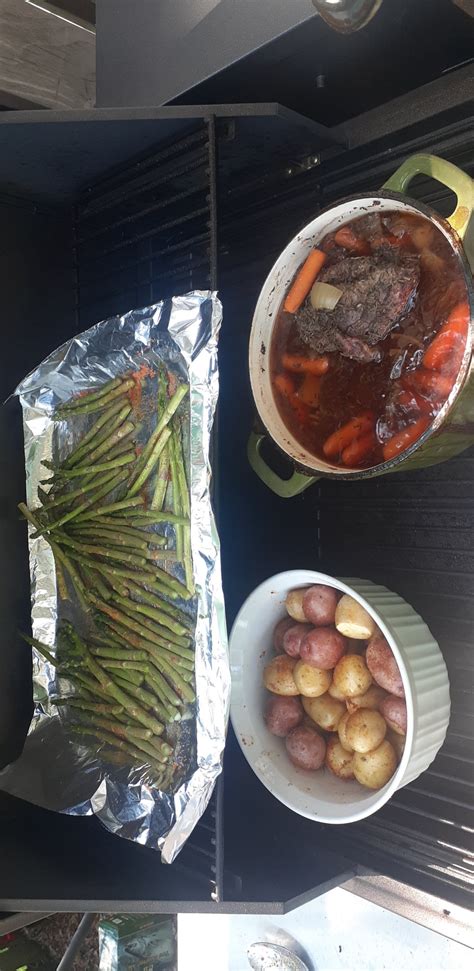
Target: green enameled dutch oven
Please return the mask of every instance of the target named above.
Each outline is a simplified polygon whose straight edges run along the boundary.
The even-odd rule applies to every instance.
[[[378,476],[402,469],[417,469],[445,461],[474,443],[474,381],[471,376],[474,308],[474,291],[469,252],[474,270],[474,219],[470,222],[474,204],[474,182],[468,175],[446,160],[431,155],[417,155],[407,159],[385,184],[378,194],[346,198],[318,215],[289,243],[271,270],[261,291],[254,315],[250,337],[249,354],[250,379],[255,402],[261,421],[269,436],[294,465],[294,473],[285,481],[269,467],[259,452],[266,434],[252,433],[248,445],[249,462],[257,474],[273,492],[283,497],[293,497],[323,476],[340,479],[357,479]],[[365,470],[342,469],[320,459],[304,449],[284,424],[275,403],[271,384],[270,357],[273,327],[289,284],[310,250],[327,234],[347,222],[370,211],[375,205],[378,212],[397,210],[422,215],[431,220],[445,236],[457,258],[465,280],[471,314],[469,334],[461,367],[449,397],[429,428],[411,447],[391,460]],[[455,210],[448,219],[442,218],[433,209],[405,195],[410,182],[418,174],[430,176],[455,192],[457,202]]]

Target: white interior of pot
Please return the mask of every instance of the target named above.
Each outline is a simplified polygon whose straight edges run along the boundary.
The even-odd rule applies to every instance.
[[[313,247],[317,246],[324,236],[351,220],[372,211],[380,212],[397,210],[420,215],[420,211],[409,203],[396,199],[370,196],[341,202],[315,218],[289,243],[271,270],[262,289],[253,318],[249,349],[250,379],[255,402],[262,421],[276,443],[297,463],[318,471],[346,477],[351,474],[351,470],[325,461],[304,448],[291,433],[283,421],[276,406],[271,381],[270,358],[273,329],[282,303],[295,273]],[[433,425],[403,456],[409,455],[420,445],[443,420],[458,392],[470,357],[467,347],[465,357],[458,380]],[[452,246],[452,241],[440,221],[435,223]],[[385,463],[377,468],[390,467],[392,463]]]

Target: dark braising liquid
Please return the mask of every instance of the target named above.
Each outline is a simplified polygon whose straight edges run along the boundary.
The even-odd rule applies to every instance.
[[[455,307],[467,300],[465,280],[456,255],[442,233],[427,218],[391,210],[375,217],[360,217],[347,224],[358,238],[366,241],[368,254],[379,252],[381,233],[386,247],[395,246],[402,254],[418,256],[420,264],[420,280],[414,301],[406,315],[377,347],[382,353],[381,362],[364,363],[345,357],[337,350],[327,354],[329,366],[326,374],[312,380],[318,391],[312,399],[305,374],[288,373],[281,358],[286,354],[300,355],[306,359],[316,356],[299,336],[295,315],[281,309],[275,325],[271,351],[272,384],[277,407],[288,429],[307,451],[324,460],[323,445],[333,433],[362,412],[374,413],[374,446],[355,467],[368,468],[384,461],[384,444],[423,414],[427,427],[448,396],[456,375],[451,375],[447,387],[434,393],[424,387],[410,390],[410,382],[416,372],[430,375],[422,365],[425,350]],[[317,246],[327,254],[325,269],[340,260],[360,253],[343,252],[330,233]],[[282,393],[274,382],[279,375],[292,382],[294,393]],[[343,462],[342,453],[331,458],[335,465],[353,464]]]

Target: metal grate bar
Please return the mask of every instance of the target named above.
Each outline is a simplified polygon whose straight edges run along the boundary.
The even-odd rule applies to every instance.
[[[94,186],[85,190],[78,202],[75,219],[78,329],[99,319],[177,293],[216,285],[217,250],[215,140],[214,126],[211,122],[186,136],[112,173]],[[210,899],[219,900],[222,894],[222,801],[218,784],[202,820],[198,823],[174,865],[181,872],[201,881],[207,886]]]
[[[216,189],[215,180],[215,134],[211,122],[177,141],[134,161],[125,168],[116,170],[82,193],[77,206],[76,221],[77,304],[79,326],[84,327],[98,319],[190,289],[207,289],[215,275],[217,245],[215,209]]]
[[[80,221],[93,213],[102,211],[110,205],[115,203],[117,198],[121,198],[124,192],[131,195],[136,187],[136,180],[140,177],[140,173],[158,167],[169,159],[182,153],[186,153],[198,143],[207,141],[207,132],[205,127],[201,127],[192,134],[177,141],[173,141],[168,147],[151,154],[147,153],[143,158],[136,160],[125,167],[120,167],[90,187],[84,192],[79,217]],[[114,188],[117,188],[118,196],[114,195]]]
[[[142,216],[155,215],[162,209],[192,197],[197,192],[208,189],[207,178],[189,188],[152,204],[144,207],[138,212],[134,210],[127,215],[114,221],[110,221],[106,226],[102,225],[85,235],[80,237],[79,244],[82,244],[92,240],[108,232],[130,224],[139,220]]]
[[[142,233],[136,233],[128,238],[120,241],[111,246],[102,250],[99,256],[104,257],[111,254],[145,240],[161,236],[162,232],[182,225],[208,213],[208,205],[202,207],[168,221],[160,225],[159,230],[155,227]],[[97,258],[95,254],[84,261],[87,266],[87,262],[94,262]],[[186,239],[183,244],[188,245],[188,240]]]

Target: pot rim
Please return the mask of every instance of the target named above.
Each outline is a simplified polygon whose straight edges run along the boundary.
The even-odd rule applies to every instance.
[[[249,369],[252,392],[260,421],[269,437],[279,450],[292,464],[296,470],[310,476],[318,474],[330,479],[342,480],[371,478],[376,474],[385,474],[397,468],[410,457],[438,431],[452,410],[470,375],[473,353],[474,307],[474,281],[470,266],[461,239],[446,218],[440,215],[428,205],[404,193],[382,190],[375,193],[360,193],[342,197],[321,210],[290,239],[273,264],[260,290],[252,321],[249,344]],[[439,412],[425,431],[411,446],[391,459],[366,469],[333,470],[303,463],[291,455],[282,443],[278,441],[268,427],[261,413],[257,397],[252,355],[252,337],[255,326],[257,309],[263,292],[275,273],[275,267],[283,254],[292,244],[299,243],[301,238],[314,220],[329,213],[340,205],[357,202],[363,200],[367,201],[367,209],[375,206],[378,200],[390,200],[415,209],[435,224],[447,239],[460,262],[465,281],[470,312],[470,325],[461,366],[450,393]],[[267,354],[271,346],[274,330],[280,307],[272,320],[267,341]],[[354,218],[348,215],[341,224],[342,225]],[[299,448],[303,447],[294,436],[291,436]],[[315,456],[315,462],[324,463]]]

